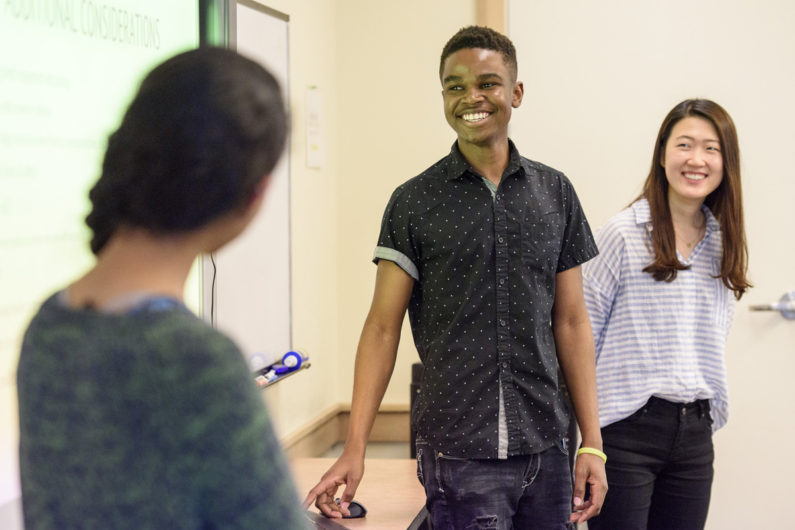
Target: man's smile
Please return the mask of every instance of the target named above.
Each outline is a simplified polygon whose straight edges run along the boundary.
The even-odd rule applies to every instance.
[[[460,118],[468,122],[473,123],[481,121],[487,118],[491,113],[480,111],[482,112],[468,112],[461,115]]]

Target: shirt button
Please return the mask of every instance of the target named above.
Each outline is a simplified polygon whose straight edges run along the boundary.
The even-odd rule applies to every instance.
[[[504,285],[505,281],[505,279],[501,278],[499,281],[500,286],[501,285]]]
[[[687,408],[683,407],[681,409],[681,415],[684,416],[686,415],[686,409]]]
[[[501,326],[505,326],[506,325],[506,321],[504,320],[500,320],[499,323]]]
[[[503,242],[503,238],[502,237],[498,237],[498,242],[502,243]]]
[[[502,367],[507,369],[508,367],[508,363],[506,362],[502,362]]]

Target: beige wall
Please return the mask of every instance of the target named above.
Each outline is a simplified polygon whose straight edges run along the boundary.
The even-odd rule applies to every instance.
[[[738,305],[726,352],[729,375],[730,417],[728,425],[715,434],[715,480],[707,530],[795,528],[781,513],[788,505],[795,466],[788,454],[795,432],[792,410],[791,375],[795,370],[795,321],[787,321],[776,313],[751,313],[748,306],[777,300],[786,290],[795,290],[795,240],[792,235],[792,208],[795,185],[790,174],[795,109],[795,38],[795,4],[774,0],[754,2],[674,0],[656,3],[619,0],[609,2],[537,0],[509,1],[509,33],[517,47],[520,77],[525,81],[525,101],[512,119],[512,135],[524,154],[564,170],[571,178],[595,228],[637,196],[649,168],[654,139],[663,117],[675,103],[689,97],[708,97],[722,104],[733,116],[740,138],[751,277],[756,285]]]

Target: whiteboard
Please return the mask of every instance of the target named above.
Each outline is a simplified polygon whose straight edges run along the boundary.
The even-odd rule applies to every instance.
[[[287,149],[284,156],[272,174],[262,208],[244,233],[212,256],[203,258],[203,316],[221,331],[229,335],[238,344],[253,370],[278,361],[291,347],[290,224],[290,163]],[[230,45],[267,68],[280,82],[286,101],[288,92],[288,16],[251,2],[233,1],[229,19],[231,40]]]

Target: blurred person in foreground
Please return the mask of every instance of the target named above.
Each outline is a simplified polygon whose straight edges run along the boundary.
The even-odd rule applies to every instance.
[[[203,48],[176,55],[153,69],[143,80],[118,129],[110,136],[99,180],[90,192],[91,210],[87,218],[96,263],[86,274],[45,300],[24,336],[18,371],[21,485],[25,526],[28,530],[82,528],[123,529],[306,528],[290,473],[250,372],[236,344],[191,313],[182,302],[185,281],[198,255],[217,250],[241,233],[260,209],[270,173],[282,154],[287,130],[286,111],[277,80],[261,66],[235,52],[218,48]]]

